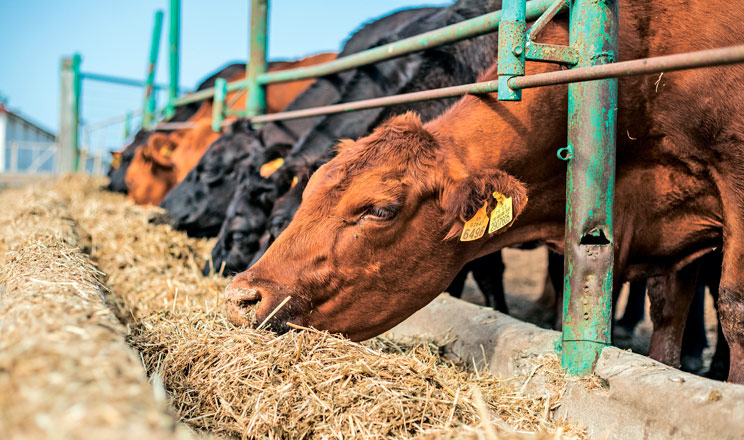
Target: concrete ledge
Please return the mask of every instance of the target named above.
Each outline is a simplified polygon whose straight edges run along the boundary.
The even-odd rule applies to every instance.
[[[744,438],[744,386],[722,383],[679,371],[640,355],[610,347],[604,350],[597,364],[595,373],[608,386],[593,391],[580,382],[569,382],[567,391],[554,415],[587,426],[590,437],[601,439],[734,439]],[[530,360],[556,350],[560,337],[558,332],[542,329],[487,308],[467,303],[444,294],[387,333],[391,337],[425,336],[444,343],[449,353],[464,362],[484,366],[494,373],[506,377],[529,374]]]

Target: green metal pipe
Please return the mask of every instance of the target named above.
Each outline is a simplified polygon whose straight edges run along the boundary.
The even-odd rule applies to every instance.
[[[125,116],[124,124],[123,129],[123,141],[125,141],[129,138],[131,130],[131,120],[132,116],[131,112],[127,112]]]
[[[568,86],[568,156],[565,243],[564,295],[562,337],[562,365],[570,374],[581,375],[591,374],[602,349],[610,344],[614,251],[614,216],[617,104],[618,82],[617,78],[596,81],[573,83]],[[570,9],[569,44],[577,52],[579,59],[577,68],[612,63],[616,60],[618,48],[618,0],[571,0]]]
[[[268,22],[268,0],[251,0],[250,23],[251,23],[249,49],[249,59],[246,69],[246,113],[249,117],[264,114],[266,109],[265,92],[263,85],[259,83],[258,78],[266,72],[267,68]]]
[[[509,81],[510,88],[527,88],[593,80],[645,74],[649,74],[693,68],[712,67],[744,62],[744,45],[726,48],[709,50],[690,53],[635,60],[607,65],[600,65],[591,67],[539,74],[515,78]],[[424,91],[306,109],[264,115],[251,118],[255,123],[263,123],[280,120],[294,119],[404,104],[421,101],[462,96],[468,94],[478,95],[498,92],[498,81],[493,80]],[[245,117],[245,113],[239,112],[237,116]]]
[[[81,72],[81,79],[86,80],[90,80],[102,82],[112,83],[120,85],[144,88],[146,85],[145,81],[138,80],[109,75],[85,72]],[[164,89],[168,86],[157,84],[153,84],[152,86],[154,90]]]
[[[503,16],[498,35],[498,78],[499,84],[498,99],[506,101],[521,101],[521,90],[508,88],[508,79],[517,76],[524,76],[525,72],[526,12],[526,5],[525,0],[504,0],[502,4]]]
[[[171,118],[174,114],[174,101],[178,95],[179,74],[180,18],[180,0],[171,0],[169,12],[169,74],[168,101],[164,113],[167,119]]]
[[[163,11],[157,11],[155,14],[150,53],[147,67],[143,113],[143,127],[148,128],[150,127],[156,107],[155,93],[153,93],[153,87],[158,54],[163,17]]]
[[[460,41],[497,31],[502,18],[502,11],[496,11],[458,23],[361,52],[318,65],[267,73],[258,78],[259,83],[266,84],[318,77],[405,55],[411,53]],[[526,19],[531,20],[537,18],[549,7],[554,0],[534,0],[527,2]]]
[[[212,126],[212,130],[216,132],[220,132],[222,122],[224,119],[225,100],[227,92],[227,81],[223,78],[218,78],[215,82],[215,93],[213,101]]]
[[[502,12],[500,10],[458,23],[361,52],[318,65],[267,73],[258,77],[258,83],[263,84],[291,81],[322,76],[406,55],[411,53],[445,45],[497,31],[499,27]],[[526,3],[526,19],[531,20],[537,18],[549,7],[553,0],[533,0]],[[215,89],[209,88],[188,95],[175,100],[175,106],[183,105],[204,100],[212,97]],[[228,92],[246,88],[248,80],[240,80],[228,84]]]
[[[79,128],[82,87],[82,81],[80,67],[82,60],[81,54],[75,53],[73,57],[71,69],[72,73],[73,95],[73,102],[71,108],[71,121],[70,134],[71,148],[74,159],[73,171],[77,173],[79,166],[80,159],[79,136]]]

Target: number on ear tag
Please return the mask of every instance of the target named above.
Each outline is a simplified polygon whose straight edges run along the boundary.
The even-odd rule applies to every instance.
[[[493,196],[497,201],[497,205],[491,213],[490,221],[490,225],[487,232],[490,234],[502,228],[511,222],[513,218],[512,199],[511,197],[506,197],[502,194],[494,191]]]
[[[473,241],[481,238],[484,234],[488,225],[489,219],[486,211],[488,202],[484,202],[483,206],[470,220],[465,223],[460,239],[460,241]]]

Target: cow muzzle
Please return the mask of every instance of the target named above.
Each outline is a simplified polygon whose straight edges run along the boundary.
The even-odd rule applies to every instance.
[[[257,289],[237,286],[232,283],[225,289],[226,309],[226,315],[229,321],[236,325],[246,325],[253,326],[257,325],[256,320],[256,309],[261,300],[261,295]]]
[[[269,281],[264,280],[256,281],[253,275],[247,271],[238,275],[225,290],[225,310],[227,319],[235,325],[244,325],[272,330],[279,333],[283,333],[290,329],[286,322],[292,322],[304,310],[303,301],[299,301],[286,289]]]

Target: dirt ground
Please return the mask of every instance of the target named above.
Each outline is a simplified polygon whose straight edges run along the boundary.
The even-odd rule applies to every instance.
[[[547,271],[547,248],[541,247],[531,250],[505,249],[502,254],[506,268],[504,276],[504,285],[508,307],[511,315],[517,318],[537,325],[544,328],[551,328],[554,317],[554,310],[537,303],[543,292]],[[645,317],[636,328],[631,340],[616,341],[619,348],[628,348],[639,354],[647,354],[653,325],[649,317],[647,299]],[[703,353],[704,365],[702,371],[707,371],[713,355],[717,337],[717,317],[711,296],[706,293],[705,306],[705,318],[708,346]],[[462,298],[477,304],[484,304],[484,299],[472,276],[468,275]],[[622,317],[629,289],[626,283],[620,295],[616,312],[616,318]]]

